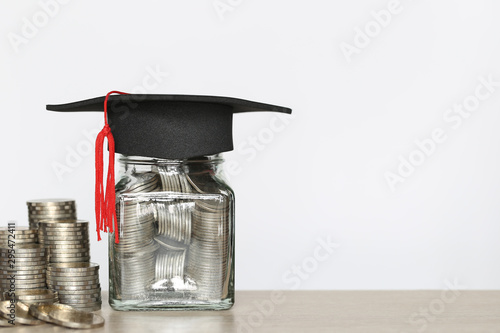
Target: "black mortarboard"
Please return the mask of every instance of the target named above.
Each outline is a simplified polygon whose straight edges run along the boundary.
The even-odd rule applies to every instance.
[[[269,111],[291,114],[291,109],[283,107],[227,97],[183,95],[147,95],[131,94],[127,95],[110,96],[108,103],[108,119],[116,146],[116,152],[126,155],[174,159],[185,159],[205,155],[210,155],[233,150],[232,129],[232,118],[234,113],[261,111]],[[105,96],[67,104],[55,105],[47,105],[47,110],[65,112],[96,111],[104,111]]]

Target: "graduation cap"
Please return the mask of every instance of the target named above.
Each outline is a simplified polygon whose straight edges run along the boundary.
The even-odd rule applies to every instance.
[[[72,103],[56,105],[47,105],[47,110],[62,112],[104,111],[105,125],[96,142],[96,216],[98,225],[97,229],[100,241],[99,230],[113,232],[113,220],[116,226],[114,175],[114,152],[130,156],[140,156],[164,159],[183,159],[216,154],[233,150],[232,125],[233,114],[237,113],[267,111],[291,114],[291,109],[284,107],[227,97],[186,95],[128,94],[114,91],[105,96]],[[108,141],[110,159],[107,181],[106,191],[103,185],[103,142],[106,137]]]
[[[119,95],[109,97],[107,116],[115,142],[115,152],[125,155],[172,159],[184,159],[206,155],[210,155],[233,150],[232,126],[233,114],[237,113],[263,111],[271,111],[291,114],[289,108],[226,97],[181,95]],[[47,110],[65,112],[94,111],[104,111],[105,96],[72,103],[57,105],[47,105]]]

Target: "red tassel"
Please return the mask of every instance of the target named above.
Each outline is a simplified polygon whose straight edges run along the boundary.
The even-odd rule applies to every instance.
[[[115,231],[115,242],[119,244],[119,237],[117,225],[116,208],[115,181],[114,169],[115,167],[115,142],[108,122],[107,111],[107,107],[109,96],[113,94],[127,94],[119,91],[112,91],[106,95],[104,106],[105,125],[103,129],[98,135],[96,141],[96,176],[95,199],[96,229],[99,241],[101,240],[100,231],[111,232]],[[109,154],[109,164],[106,182],[106,188],[104,188],[103,176],[104,160],[103,146],[105,138],[108,140]]]

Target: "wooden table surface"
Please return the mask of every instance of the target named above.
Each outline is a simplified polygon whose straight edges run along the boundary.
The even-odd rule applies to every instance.
[[[243,333],[260,332],[399,332],[449,332],[500,333],[500,291],[448,291],[289,291],[285,292],[257,291],[241,291],[236,294],[236,304],[230,311],[212,312],[119,312],[111,310],[108,304],[104,302],[102,311],[98,312],[106,319],[105,328],[86,331],[99,332],[129,332],[133,333],[152,332],[239,332]],[[0,329],[1,332],[78,332],[47,324],[35,327],[23,326],[12,328]],[[103,297],[107,302],[107,294],[103,292]]]

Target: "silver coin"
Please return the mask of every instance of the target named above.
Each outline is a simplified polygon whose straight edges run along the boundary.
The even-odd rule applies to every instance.
[[[15,305],[15,311],[14,309],[15,317],[15,322],[20,324],[33,326],[40,325],[44,324],[44,322],[36,319],[29,314],[29,307],[25,304],[21,302],[17,302]],[[11,302],[9,300],[0,302],[0,315],[5,319],[10,320],[10,310]]]
[[[99,275],[79,276],[74,276],[54,275],[47,273],[47,281],[92,281],[99,280]]]
[[[48,248],[51,248],[52,251],[52,245],[60,246],[59,250],[60,249],[61,249],[63,245],[87,245],[88,248],[90,245],[90,239],[82,239],[80,240],[70,240],[64,241],[44,240],[40,240],[40,244],[42,244]]]
[[[72,310],[73,308],[69,306],[60,304],[32,304],[34,305],[30,305],[29,310],[30,315],[40,320],[42,320],[46,322],[52,323],[52,322],[49,316],[50,311],[57,310],[55,309],[64,310]]]
[[[82,228],[87,227],[88,229],[89,223],[88,221],[80,220],[74,220],[76,221],[60,222],[52,222],[48,221],[44,222],[40,222],[40,226],[43,230],[54,229],[63,229],[68,228],[66,229],[77,228]]]
[[[15,226],[14,228],[10,227],[6,227],[2,226],[1,228],[0,226],[0,234],[11,234],[11,230],[13,233],[30,234],[35,234],[38,232],[35,230],[33,230],[28,227],[24,226]]]
[[[11,240],[11,244],[13,242],[26,241],[26,242],[35,240],[38,238],[38,234],[18,234],[14,233],[12,234],[8,234],[0,235],[0,237],[4,238],[5,242],[8,243],[8,240]]]
[[[71,302],[86,303],[94,302],[103,300],[102,299],[101,294],[101,290],[93,293],[83,294],[67,293],[59,292],[60,297],[60,301],[63,303]]]
[[[30,290],[16,291],[15,294],[16,297],[22,297],[26,299],[35,298],[55,298],[57,297],[57,293],[55,293],[51,290],[47,289],[34,289]],[[5,294],[4,292],[4,298],[5,296],[6,292]]]
[[[96,311],[100,309],[102,304],[102,300],[100,301],[93,302],[86,304],[76,304],[72,305],[74,308],[82,311],[86,311],[83,309],[89,309],[91,308],[96,310],[85,310],[88,311]]]
[[[82,248],[78,249],[72,248],[65,249],[67,248],[50,248],[49,254],[76,254],[81,253],[88,250],[86,249],[88,248]]]
[[[56,219],[76,219],[76,214],[75,212],[67,211],[55,211],[47,212],[49,211],[41,212],[43,211],[38,211],[36,212],[29,212],[28,216],[31,218],[38,219],[45,219],[49,220]]]
[[[5,275],[15,274],[24,275],[30,275],[45,274],[45,269],[37,269],[29,270],[15,269],[9,270],[11,269],[1,269],[0,272],[0,274]]]
[[[89,256],[90,254],[90,249],[88,248],[83,248],[81,249],[76,249],[79,251],[74,251],[74,249],[69,249],[69,251],[65,251],[62,249],[53,250],[51,249],[49,253],[49,256],[56,257],[74,257]]]
[[[40,254],[0,254],[0,260],[4,260],[13,259],[11,260],[20,259],[26,259],[41,260],[45,258],[46,256],[45,252]]]
[[[56,286],[52,286],[52,289],[58,291],[58,292],[77,291],[84,291],[91,290],[100,289],[101,287],[99,283],[95,284],[83,285],[79,285],[75,286],[73,285],[59,286],[61,285]]]
[[[51,257],[49,261],[51,262],[49,263],[61,263],[80,262],[89,262],[91,258],[90,256],[88,257],[69,258],[53,258]]]
[[[63,240],[66,241],[89,240],[89,233],[85,233],[80,235],[75,234],[71,235],[70,234],[66,235],[48,235],[42,234],[38,237],[40,242],[45,241],[59,241]]]
[[[63,206],[28,206],[28,211],[31,212],[52,212],[67,211],[71,211],[76,212],[76,207],[71,205],[67,205]]]
[[[88,236],[89,234],[88,229],[84,229],[86,230],[78,231],[68,231],[70,232],[64,231],[60,231],[62,232],[57,231],[51,232],[53,231],[45,231],[43,234],[44,237],[49,237],[47,238],[53,237],[57,237],[64,238],[70,236],[68,237],[83,236]]]
[[[28,244],[26,245],[20,246],[16,246],[15,248],[16,252],[36,252],[41,250],[45,247],[39,244]],[[10,250],[10,248],[6,249],[0,249],[0,251],[6,250]]]
[[[41,217],[41,216],[50,218],[53,216],[70,216],[74,219],[76,219],[76,214],[77,214],[76,210],[72,208],[56,209],[40,209],[34,208],[36,209],[29,209],[28,212],[28,216],[31,217],[37,218]]]
[[[0,235],[2,243],[9,244],[10,240],[10,244],[22,242],[33,242],[37,240],[38,238],[38,234],[22,235],[17,234],[14,234],[10,235]]]
[[[59,199],[42,199],[28,200],[27,203],[28,206],[49,206],[68,205],[76,205],[75,200],[71,199],[63,199],[57,198]]]
[[[86,303],[100,301],[101,299],[101,293],[99,292],[100,293],[88,294],[71,294],[59,293],[59,298],[61,302],[71,302]]]
[[[58,308],[60,309],[54,309],[49,312],[49,317],[52,323],[65,327],[76,329],[91,329],[98,328],[104,326],[105,320],[100,316],[95,314],[78,311],[74,310],[64,309]]]
[[[90,312],[97,311],[101,309],[101,303],[95,303],[97,304],[91,307],[73,307],[81,311]]]
[[[71,232],[77,232],[82,231],[84,232],[89,230],[88,224],[85,224],[81,222],[76,222],[76,220],[69,222],[64,221],[56,222],[48,222],[44,221],[40,222],[39,234],[42,233],[52,232],[56,233]]]
[[[17,274],[11,274],[14,275],[15,275],[15,280],[24,280],[41,279],[45,279],[47,275],[43,274],[39,274],[25,275],[19,274],[15,273]],[[0,280],[10,279],[12,275],[0,275]]]
[[[42,268],[46,266],[47,262],[46,260],[42,261],[20,261],[19,259],[15,259],[17,260],[11,262],[11,267],[9,264],[8,269],[9,268],[16,269],[20,267],[26,270],[33,269],[40,269],[41,266]],[[7,268],[7,267],[4,266],[4,268]]]
[[[92,295],[89,293],[99,293],[100,295],[100,291],[94,291],[101,289],[96,287],[96,284],[92,285],[87,285],[85,286],[81,285],[61,286],[54,285],[55,287],[50,289],[52,289],[58,292],[59,298],[64,299],[65,297],[69,297],[73,295],[77,296]],[[64,287],[64,289],[53,289],[57,287]],[[73,289],[67,289],[71,287]],[[84,287],[86,288],[81,288]]]
[[[19,289],[31,289],[46,288],[47,284],[46,286],[45,280],[44,282],[26,283],[23,283],[19,281],[16,281],[15,285],[16,291]],[[10,288],[10,284],[6,284],[8,283],[1,282],[0,285],[6,289]]]
[[[27,285],[34,284],[45,283],[45,278],[34,278],[30,279],[17,279],[15,280],[15,284],[16,286],[21,285]],[[10,286],[10,279],[2,279],[1,281],[0,279],[0,283],[5,284],[9,284]]]
[[[3,257],[3,260],[8,261],[6,260],[10,260],[21,263],[29,263],[34,264],[31,262],[45,262],[46,258],[46,255],[26,256],[21,256],[21,253],[19,256],[15,256],[15,258],[13,258]]]
[[[11,255],[15,257],[23,258],[38,257],[42,257],[46,254],[46,249],[42,248],[37,251],[37,250],[30,249],[30,251],[23,251],[22,249],[18,250],[15,246],[14,249],[10,250],[4,249],[0,249],[0,257],[8,257]],[[26,244],[29,245],[31,244]]]
[[[50,271],[72,272],[84,272],[92,270],[97,270],[101,267],[98,264],[94,263],[66,263],[62,264],[50,264],[47,266],[47,270]]]
[[[81,299],[77,299],[67,298],[69,299],[60,300],[61,303],[64,304],[75,306],[76,305],[83,307],[88,307],[94,305],[99,302],[99,303],[102,302],[101,298],[92,298],[83,300]]]
[[[34,271],[45,270],[47,264],[45,261],[43,264],[37,265],[19,265],[13,264],[11,268],[9,264],[8,270],[9,269],[11,269],[13,271]],[[3,267],[2,270],[6,270],[7,267]]]
[[[87,249],[89,248],[89,244],[85,244],[85,243],[83,244],[53,244],[47,245],[51,250],[58,249],[56,250],[67,249]]]
[[[74,203],[70,202],[66,203],[56,204],[41,205],[39,204],[32,204],[28,203],[26,207],[30,210],[41,209],[39,210],[52,209],[56,210],[59,209],[76,209],[76,207]]]
[[[135,178],[132,185],[129,185],[129,188],[124,193],[143,193],[155,191],[159,188],[161,180],[158,174],[153,172],[148,172],[146,173],[137,173],[132,176]]]
[[[90,252],[86,251],[87,252],[75,253],[71,253],[67,254],[61,253],[51,253],[49,256],[49,261],[53,259],[76,258],[85,258],[90,257]]]
[[[77,290],[62,290],[58,293],[65,295],[86,295],[101,294],[101,288],[93,288],[95,289]]]
[[[79,281],[51,281],[47,283],[52,290],[53,288],[51,287],[58,286],[79,286],[94,285],[100,282],[99,281],[98,279],[97,279],[93,279],[95,280]]]

